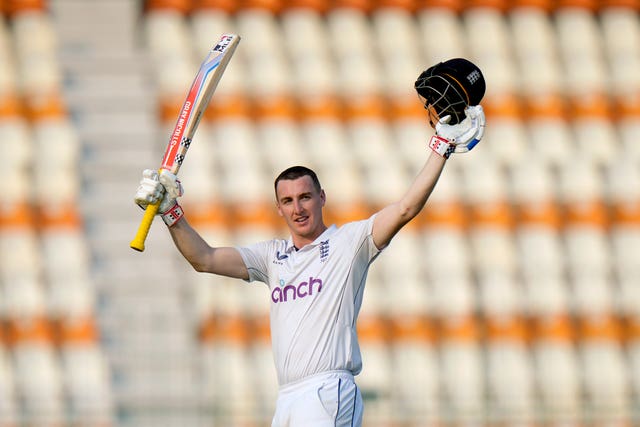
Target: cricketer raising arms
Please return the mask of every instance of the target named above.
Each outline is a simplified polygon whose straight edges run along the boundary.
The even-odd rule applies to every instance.
[[[423,209],[450,155],[469,151],[482,139],[486,119],[480,103],[485,91],[485,81],[479,68],[465,59],[456,58],[432,66],[420,74],[414,86],[429,115],[429,122],[436,131],[430,142],[425,164],[401,198],[368,218],[338,226],[325,224],[322,212],[327,198],[315,173],[304,166],[294,166],[282,172],[275,180],[276,209],[287,225],[291,236],[288,240],[274,239],[243,247],[211,247],[188,223],[176,200],[182,193],[182,186],[175,175],[167,171],[145,170],[134,200],[142,207],[160,201],[159,212],[166,224],[177,248],[196,271],[266,283],[270,290],[270,323],[273,351],[279,385],[279,390],[272,427],[295,426],[361,426],[363,414],[363,401],[353,377],[361,371],[362,362],[356,329],[356,323],[362,300],[369,267],[398,231]]]

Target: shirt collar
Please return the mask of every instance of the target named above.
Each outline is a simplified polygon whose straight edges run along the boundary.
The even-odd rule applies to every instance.
[[[319,236],[311,243],[299,249],[302,249],[308,247],[313,247],[319,245],[323,241],[327,240],[332,234],[334,234],[337,229],[336,225],[332,224]],[[296,250],[291,237],[290,237],[287,243],[286,253],[290,253]]]

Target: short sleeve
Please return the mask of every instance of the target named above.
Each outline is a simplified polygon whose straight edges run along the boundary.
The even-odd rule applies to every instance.
[[[236,248],[239,252],[247,268],[249,275],[248,282],[258,281],[268,283],[268,263],[269,255],[273,247],[273,241],[264,241],[247,246],[237,247]]]

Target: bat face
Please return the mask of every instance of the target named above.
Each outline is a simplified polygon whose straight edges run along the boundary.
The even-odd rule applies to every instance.
[[[224,71],[240,40],[239,36],[232,34],[225,34],[220,39],[218,43],[211,49],[201,65],[188,92],[170,138],[168,146],[162,161],[161,168],[176,174],[181,166],[201,118],[210,101],[211,97],[221,78]]]

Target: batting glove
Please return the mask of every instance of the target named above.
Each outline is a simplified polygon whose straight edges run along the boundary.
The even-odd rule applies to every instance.
[[[486,123],[485,114],[481,105],[467,107],[465,110],[465,118],[459,123],[455,125],[448,125],[451,116],[446,116],[440,119],[436,126],[436,135],[447,140],[451,144],[455,146],[452,152],[459,153],[464,153],[469,151],[474,148],[483,136]]]
[[[183,189],[181,184],[176,175],[164,170],[159,175],[157,171],[150,169],[143,170],[143,177],[137,190],[134,200],[141,208],[146,209],[147,205],[156,203],[160,200],[160,205],[158,211],[159,214],[163,215],[171,210],[177,203],[176,199],[183,194]]]

